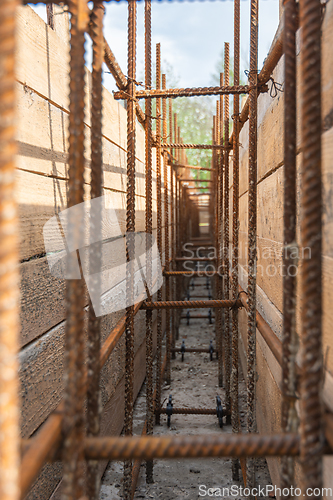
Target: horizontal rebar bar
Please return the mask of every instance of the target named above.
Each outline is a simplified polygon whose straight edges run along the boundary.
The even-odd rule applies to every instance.
[[[215,308],[222,307],[220,308],[242,307],[242,303],[241,300],[206,300],[202,301],[169,301],[147,302],[142,303],[142,309],[169,309],[173,308],[180,309],[192,309],[211,308]]]
[[[126,460],[139,458],[146,460],[173,458],[233,457],[247,457],[251,456],[262,457],[283,456],[298,456],[300,440],[298,433],[263,435],[254,434],[250,435],[230,435],[222,434],[198,436],[128,437],[86,438],[85,443],[85,457],[91,459]]]
[[[211,168],[207,168],[199,166],[193,166],[185,164],[174,164],[174,167],[179,168],[184,168],[197,170],[206,171],[211,171]]]
[[[183,149],[210,149],[229,150],[233,148],[230,146],[217,145],[201,144],[186,144],[178,143],[172,144],[164,143],[160,145],[162,148]],[[154,146],[156,147],[155,143]]]
[[[201,408],[174,408],[173,406],[172,411],[172,415],[176,414],[191,415],[216,415],[216,408],[211,409]],[[158,412],[161,414],[167,414],[167,409],[165,408],[161,408]],[[224,413],[225,416],[228,413]],[[155,413],[157,412],[156,410]]]
[[[179,178],[180,182],[209,182],[207,183],[214,182],[210,179],[204,179],[188,178],[187,179]]]
[[[172,348],[171,351],[177,353],[181,352],[188,353],[210,353],[210,352],[209,348],[187,348],[183,349],[180,347],[178,348]],[[214,348],[214,353],[217,352]]]
[[[210,277],[218,275],[221,275],[221,273],[217,271],[207,271],[201,270],[203,271],[165,271],[163,274],[166,276],[176,276],[195,277]]]
[[[159,98],[168,98],[187,97],[202,96],[217,95],[240,94],[245,94],[249,92],[249,85],[237,85],[239,86],[209,87],[187,88],[166,89],[164,90],[157,89],[145,90],[141,90],[136,92],[136,99]],[[124,99],[123,94],[125,93],[121,92],[114,92],[114,99]]]
[[[207,258],[201,257],[190,257],[192,258],[184,257],[176,257],[175,260],[177,262],[188,262],[186,261],[195,262],[207,262],[214,261],[217,259],[206,257]]]

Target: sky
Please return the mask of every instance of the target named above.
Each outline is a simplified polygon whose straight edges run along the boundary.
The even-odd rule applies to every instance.
[[[152,54],[155,61],[155,44],[161,42],[161,49],[162,69],[164,61],[171,65],[174,73],[178,77],[179,87],[193,87],[208,86],[212,84],[212,76],[224,46],[224,42],[230,42],[230,55],[233,55],[233,12],[234,8],[232,0],[198,1],[152,2]],[[127,1],[106,3],[106,10],[104,34],[123,72],[127,75]],[[279,0],[260,0],[259,5],[259,52],[258,67],[261,68],[277,29],[279,18]],[[241,0],[241,71],[248,69],[250,28],[250,0]],[[144,2],[137,2],[137,79],[143,79],[144,71]],[[112,75],[104,73],[104,85],[110,90],[116,90]],[[35,9],[45,20],[45,6],[39,6]],[[89,43],[87,43],[87,57],[88,65],[91,58]]]

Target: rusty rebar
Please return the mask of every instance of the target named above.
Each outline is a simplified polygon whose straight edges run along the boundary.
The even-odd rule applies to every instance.
[[[323,484],[322,471],[323,437],[322,394],[323,375],[322,356],[322,196],[321,157],[321,0],[300,0],[300,21],[302,49],[301,54],[301,75],[302,83],[301,100],[302,104],[301,115],[301,136],[302,152],[301,175],[302,186],[301,195],[301,245],[306,252],[302,262],[301,287],[302,312],[301,317],[302,370],[300,391],[301,397],[301,448],[300,455],[302,467],[302,487],[308,498],[315,498],[314,489],[321,489]],[[312,488],[312,494],[307,492],[307,488]],[[320,494],[316,498],[321,498]]]
[[[164,244],[165,266],[165,272],[168,273],[170,269],[169,261],[170,257],[169,238],[170,229],[169,224],[169,185],[168,172],[169,168],[168,163],[167,153],[164,149],[163,154],[163,164],[164,186]],[[166,351],[167,355],[166,374],[166,381],[169,385],[171,382],[171,347],[172,343],[170,325],[170,311],[166,309]],[[162,139],[164,143],[167,138],[167,99],[163,96],[162,103],[162,112],[163,134]],[[167,273],[165,276],[165,300],[169,302],[170,296],[170,279]],[[162,89],[166,89],[166,75],[162,74]]]
[[[161,185],[161,120],[156,120],[156,142],[157,146],[156,153],[156,166],[157,188],[157,244],[159,253],[162,257],[162,208]],[[158,309],[157,314],[157,342],[156,365],[156,408],[161,408],[161,397],[162,375],[161,371],[162,363],[162,313],[161,309]],[[156,88],[160,90],[161,84],[161,56],[160,45],[159,42],[156,46]],[[156,115],[161,116],[161,100],[156,98]],[[157,301],[162,301],[162,289],[160,288],[157,293]],[[160,423],[159,415],[155,415],[155,419],[156,425]]]
[[[231,86],[227,85],[227,86],[210,87],[188,88],[182,88],[164,89],[160,90],[156,89],[146,90],[140,90],[136,92],[136,99],[161,98],[168,98],[187,97],[202,96],[223,95],[236,94],[236,95],[249,93],[250,88],[246,85]],[[125,99],[124,92],[119,92],[115,92],[114,97],[116,99]]]
[[[19,293],[18,284],[19,280],[17,224],[15,193],[15,155],[16,151],[15,138],[15,91],[16,83],[14,71],[15,59],[15,21],[17,1],[5,0],[0,5],[0,72],[1,76],[0,85],[0,236],[1,240],[0,261],[0,408],[0,433],[1,437],[0,456],[0,497],[5,500],[19,500],[19,440],[20,432],[19,428],[18,373],[18,364],[17,357],[19,325],[19,311],[18,307]]]
[[[282,406],[281,425],[284,432],[293,431],[297,432],[298,424],[298,419],[296,407],[296,359],[298,339],[296,331],[296,274],[298,255],[298,247],[296,241],[296,18],[297,12],[295,0],[285,0],[284,5],[284,60],[285,72],[284,97],[284,220],[283,283],[283,322],[282,345]],[[294,460],[290,457],[283,457],[281,463],[281,484],[282,492],[289,492],[282,495],[284,499],[292,498],[290,488],[294,483]]]
[[[83,496],[84,490],[84,456],[83,443],[85,432],[84,403],[85,399],[85,387],[83,382],[84,372],[84,283],[82,278],[78,280],[68,280],[66,290],[66,307],[65,348],[65,382],[63,432],[64,436],[63,457],[63,478],[64,482],[63,491],[63,498],[69,500]],[[87,4],[79,6],[77,0],[72,0],[68,6],[71,14],[70,43],[69,126],[69,155],[68,208],[73,207],[84,201],[84,123],[85,93],[83,84],[85,77],[85,63],[84,54],[85,32],[88,25],[88,8]],[[83,215],[69,211],[68,216],[68,224],[70,228],[74,248],[80,248],[84,224]],[[68,268],[74,267],[77,261],[77,256],[73,253],[68,256]]]
[[[256,433],[256,263],[257,253],[256,249],[257,221],[257,99],[258,95],[256,87],[258,78],[257,73],[258,49],[258,0],[251,0],[250,31],[250,63],[249,82],[252,89],[249,95],[249,139],[248,210],[248,311],[247,378],[247,429],[249,433]],[[253,459],[247,460],[247,486],[253,488],[255,484],[255,463]]]
[[[232,296],[234,300],[238,297],[238,271],[239,239],[239,96],[235,95],[233,99],[233,197],[232,250]],[[232,351],[232,362],[230,386],[231,404],[232,411],[231,416],[232,429],[233,433],[239,433],[238,388],[238,310],[232,310],[232,339],[231,343]],[[240,57],[240,0],[234,0],[234,85],[239,85]],[[237,459],[233,459],[232,464],[232,476],[234,481],[239,481],[239,463]]]
[[[92,84],[91,107],[91,198],[98,198],[102,196],[102,113],[102,69],[104,49],[103,28],[104,7],[102,3],[97,1],[94,4],[90,14],[90,19],[92,46]],[[100,346],[101,342],[100,317],[96,317],[90,298],[89,301],[88,330],[87,359],[87,436],[98,436],[100,429],[101,404],[100,399]],[[90,235],[91,243],[89,255],[89,271],[91,278],[91,286],[100,296],[101,290],[101,242],[102,236],[101,209],[91,211],[90,222]],[[87,494],[90,499],[95,500],[99,499],[100,479],[98,471],[98,462],[93,460],[87,462]]]
[[[129,438],[123,437],[115,438],[111,437],[105,438],[90,438],[85,440],[85,452],[87,457],[114,460],[121,460],[133,458],[149,459],[223,457],[249,457],[253,456],[261,457],[290,455],[295,456],[299,455],[300,439],[297,434],[249,435],[216,434],[216,435],[193,436],[133,437]]]
[[[163,309],[178,308],[183,309],[189,308],[193,309],[208,308],[223,308],[242,307],[242,302],[239,299],[235,300],[206,300],[202,301],[198,300],[188,301],[166,301],[148,302],[144,302],[141,309],[157,309],[161,308]]]
[[[232,149],[231,147],[227,145],[227,146],[215,144],[216,145],[202,144],[190,144],[184,143],[186,144],[180,143],[175,143],[169,144],[163,143],[162,142],[161,147],[165,149],[171,148],[178,149],[210,149],[215,150],[213,149],[222,150],[228,150]]]
[[[128,436],[132,435],[133,431],[133,409],[134,343],[134,263],[135,241],[131,236],[135,231],[135,163],[136,141],[135,102],[134,103],[135,91],[136,63],[136,0],[128,0],[128,85],[127,90],[128,94],[127,105],[127,184],[126,227],[127,239],[126,258],[127,262],[126,267],[126,299],[127,303],[126,312],[125,349],[125,404],[124,433]],[[124,462],[124,472],[123,495],[125,500],[130,500],[131,496],[132,468],[132,463],[131,460]]]
[[[229,273],[229,269],[230,265],[229,260],[229,155],[227,150],[224,155],[224,215],[223,219],[224,223],[224,232],[223,245],[224,251],[223,260],[227,271],[224,276],[224,298],[229,299],[230,288]],[[230,320],[229,311],[224,311],[224,345],[225,383],[225,401],[227,410],[230,410],[230,389],[231,367],[231,362],[230,349],[231,345],[230,330]],[[229,97],[227,94],[224,98],[224,143],[226,146],[229,142]],[[229,43],[225,43],[224,48],[224,77],[225,85],[229,85]]]
[[[218,257],[218,269],[224,269],[224,272],[229,272],[224,268],[223,255],[224,227],[224,187],[223,168],[224,156],[222,150],[219,156],[219,160],[217,166],[217,190],[217,243],[216,250]],[[225,312],[223,309],[215,320],[219,322],[218,329],[218,348],[219,352],[218,363],[218,383],[220,387],[223,387],[224,381],[223,371],[226,364],[224,360],[225,351],[226,353],[223,330],[225,322]],[[223,129],[224,107],[224,99],[221,95],[220,100],[219,112],[217,115],[217,121],[219,124],[219,134],[217,138],[219,144],[223,144]],[[223,277],[218,275],[218,285],[217,289],[218,293],[217,299],[223,300],[225,296],[223,285]],[[220,85],[222,86],[224,82],[224,74],[220,72]]]
[[[164,271],[163,275],[168,276],[173,276],[178,277],[176,276],[195,277],[206,277],[219,276],[223,275],[224,272],[225,274],[225,270],[224,265],[222,268],[217,271],[207,271],[203,269],[202,271]]]
[[[146,115],[145,122],[145,182],[146,207],[145,218],[145,230],[148,235],[152,235],[152,122],[151,118],[152,114],[152,104],[151,99],[147,99],[145,105],[145,111]],[[153,409],[153,342],[152,319],[152,311],[147,309],[146,314],[146,435],[153,435],[154,416]],[[152,65],[151,42],[151,0],[145,0],[145,15],[144,19],[145,23],[145,87],[147,90],[151,89],[152,83]],[[147,238],[146,259],[146,277],[148,289],[152,290],[152,255],[151,238]],[[153,483],[153,461],[146,461],[146,483]]]
[[[216,415],[216,408],[211,408],[213,409],[207,408],[190,408],[192,407],[186,408],[181,408],[173,407],[172,410],[172,414],[189,415]],[[163,407],[160,411],[160,414],[167,414],[167,409]]]

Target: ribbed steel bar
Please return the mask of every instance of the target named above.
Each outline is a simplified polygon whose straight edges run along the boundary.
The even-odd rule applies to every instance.
[[[223,244],[224,254],[223,259],[224,263],[228,271],[230,267],[229,260],[229,176],[229,155],[227,151],[224,155],[224,215],[223,219],[224,223],[224,246]],[[230,410],[230,390],[231,368],[231,361],[230,350],[231,346],[230,329],[230,320],[229,311],[224,311],[224,334],[225,370],[225,401],[227,410]],[[229,97],[227,94],[224,98],[224,143],[226,146],[229,142]],[[225,43],[224,48],[224,75],[225,85],[229,85],[229,43]],[[224,298],[229,299],[230,288],[229,271],[224,274]]]
[[[161,144],[162,149],[163,148],[184,149],[209,149],[228,150],[233,149],[229,146],[225,146],[216,144],[215,145],[203,144],[190,144],[176,143],[170,144],[165,143]]]
[[[179,164],[175,166],[177,166],[181,168],[184,168],[198,170],[207,171],[211,171],[211,168],[207,168],[198,166],[194,166],[185,164]],[[170,139],[171,141],[171,136]]]
[[[65,365],[65,380],[63,433],[65,437],[63,449],[63,496],[65,500],[79,499],[84,494],[84,456],[83,443],[85,432],[84,403],[85,399],[84,370],[84,286],[83,279],[67,281],[66,298]],[[68,208],[73,207],[83,202],[84,198],[84,101],[85,95],[83,82],[85,78],[85,32],[88,26],[88,4],[79,4],[77,0],[72,0],[69,5],[71,16],[70,43],[69,140],[69,155]],[[70,228],[73,247],[80,248],[84,229],[83,214],[68,212],[68,224]],[[73,269],[78,259],[75,254],[68,254],[68,267]]]
[[[200,257],[194,257],[190,258],[186,257],[176,257],[174,260],[177,262],[215,262],[216,260],[215,258],[211,258],[207,257],[208,258]]]
[[[183,88],[156,90],[158,89],[152,89],[148,91],[144,90],[140,90],[136,92],[136,99],[161,98],[193,97],[196,96],[210,96],[214,95],[245,94],[249,92],[249,86],[245,85],[239,85],[237,86],[214,87],[190,88]],[[114,96],[115,99],[124,99],[124,93],[120,91],[115,93]]]
[[[179,276],[198,277],[215,276],[220,275],[224,273],[224,267],[222,270],[216,271],[204,271],[206,270],[198,271],[164,271],[163,275],[168,276]]]
[[[19,311],[18,307],[19,293],[18,284],[19,280],[17,224],[15,193],[15,113],[16,109],[15,96],[16,83],[14,70],[15,60],[15,21],[17,1],[5,0],[0,3],[0,72],[1,76],[0,85],[0,236],[1,240],[0,255],[0,434],[1,438],[0,451],[0,497],[4,500],[19,500],[19,444],[20,432],[19,428],[18,373],[18,362],[17,358],[19,323]]]
[[[224,160],[222,150],[217,167],[217,208],[217,239],[216,250],[218,258],[217,268],[220,269],[224,267],[223,258],[224,224],[224,209],[223,205],[224,197],[223,161]],[[223,310],[218,312],[216,319],[218,334],[218,349],[219,353],[218,362],[218,383],[221,388],[224,382],[223,370],[226,365],[224,358],[226,352],[223,331],[223,327],[225,323],[225,312]],[[217,139],[221,145],[223,142],[223,124],[224,100],[222,96],[220,98],[219,114],[217,116],[217,120],[219,124],[219,135]],[[218,283],[217,290],[217,298],[221,300],[224,298],[223,280],[222,276],[218,276],[217,279]],[[223,85],[224,77],[223,72],[220,75],[220,85]]]
[[[169,237],[170,233],[169,216],[169,169],[167,153],[164,149],[163,154],[163,165],[164,187],[164,244],[165,266],[165,272],[168,273],[170,269],[169,261],[170,257],[170,250]],[[171,382],[171,349],[172,343],[170,325],[170,311],[166,309],[166,350],[167,354],[166,375],[166,380],[169,385]],[[162,112],[163,134],[162,139],[164,143],[167,138],[167,99],[163,96],[162,103]],[[170,301],[170,279],[167,273],[165,276],[165,301]],[[166,75],[162,74],[162,89],[166,89]]]
[[[90,438],[85,440],[85,449],[86,457],[114,460],[121,460],[133,458],[139,458],[149,460],[153,459],[176,458],[233,457],[249,457],[253,456],[262,457],[290,455],[295,456],[299,455],[300,439],[297,434],[249,435],[215,434],[217,435],[195,436],[132,437],[108,438]]]
[[[297,12],[295,0],[284,0],[284,61],[285,71],[284,94],[284,126],[285,130],[284,137],[284,240],[283,263],[284,267],[283,278],[283,319],[282,354],[282,408],[281,425],[284,432],[292,431],[297,432],[298,424],[298,419],[296,407],[296,359],[298,339],[296,331],[296,274],[298,255],[298,247],[296,241],[296,20]],[[281,465],[281,487],[283,493],[282,497],[286,499],[292,498],[290,488],[294,483],[294,461],[292,457],[283,457]]]
[[[133,413],[134,359],[134,304],[134,262],[135,242],[131,236],[135,231],[135,163],[136,141],[135,102],[134,103],[135,91],[136,65],[136,0],[128,0],[128,85],[127,89],[128,93],[127,106],[127,178],[126,223],[127,242],[126,255],[126,299],[127,303],[126,312],[125,349],[125,406],[124,429],[125,435],[132,435],[133,431]],[[123,495],[125,500],[131,500],[132,464],[130,460],[124,462],[124,472]]]
[[[249,177],[248,195],[248,302],[249,306],[248,313],[247,376],[247,427],[248,433],[256,433],[256,312],[256,263],[257,253],[256,249],[257,221],[257,98],[258,94],[256,89],[257,81],[258,41],[258,0],[251,0],[250,27],[250,63],[249,82],[252,89],[249,95]],[[255,462],[251,457],[247,462],[247,486],[253,488],[255,484]]]
[[[189,178],[189,179],[180,178],[180,182],[202,182],[209,183],[214,182],[210,179],[193,179]]]
[[[216,408],[208,409],[210,408],[179,408],[173,407],[172,412],[172,414],[193,415],[216,415]],[[167,409],[163,407],[160,411],[160,414],[167,414]]]
[[[151,99],[147,99],[145,105],[145,111],[146,115],[145,122],[145,191],[146,198],[145,227],[147,235],[152,235],[152,122],[151,118],[152,114],[152,103]],[[154,416],[153,409],[153,341],[152,318],[152,311],[147,309],[146,314],[146,435],[153,435]],[[145,86],[148,91],[152,86],[152,65],[151,42],[151,0],[145,0]],[[146,260],[146,277],[148,289],[152,290],[152,250],[151,241],[147,237]],[[146,483],[153,483],[153,461],[146,461]]]
[[[171,206],[170,205],[171,216],[171,269],[175,271],[175,258],[176,254],[175,241],[176,236],[175,231],[175,176],[173,160],[173,151],[171,148],[170,153],[170,196]],[[175,346],[176,334],[176,322],[175,311],[171,311],[171,343],[173,348]],[[172,103],[172,99],[168,99],[169,109],[169,139],[172,144],[173,138],[173,120]],[[171,300],[176,300],[176,279],[172,277],[170,282],[171,290]],[[174,358],[174,353],[172,353],[172,358]]]
[[[209,353],[210,351],[208,347],[206,348],[185,348],[183,351],[181,347],[177,348],[174,348],[173,351],[179,353],[179,352],[192,353]],[[213,351],[216,352],[216,350]],[[215,411],[216,413],[216,410]]]
[[[162,208],[161,185],[161,121],[159,118],[156,122],[156,142],[157,146],[156,153],[156,166],[157,188],[157,244],[159,253],[162,257]],[[156,408],[161,408],[161,397],[162,375],[161,371],[162,361],[162,313],[161,309],[158,309],[157,314],[157,342],[156,365]],[[158,90],[161,86],[161,56],[160,45],[159,42],[156,46],[156,87]],[[157,117],[161,117],[161,99],[156,99],[156,113]],[[162,301],[162,289],[160,288],[157,293],[157,301]],[[155,419],[156,425],[160,423],[159,415],[155,415]]]
[[[238,299],[236,300],[220,300],[190,301],[168,301],[148,302],[144,302],[141,309],[157,309],[161,308],[166,309],[175,308],[179,308],[183,309],[190,308],[198,309],[203,308],[214,308],[219,307],[223,308],[242,307],[242,302]]]
[[[91,198],[100,198],[102,194],[102,163],[102,70],[104,50],[103,27],[104,7],[102,3],[98,1],[93,4],[90,16],[90,21],[93,57],[92,58],[92,84],[91,107]],[[89,299],[88,333],[87,358],[87,436],[98,436],[100,429],[100,416],[101,412],[100,401],[100,350],[101,344],[100,317],[96,317],[91,301]],[[101,251],[102,227],[100,206],[96,206],[96,210],[92,211],[90,215],[90,237],[91,243],[89,257],[89,272],[91,276],[91,284],[96,294],[101,295],[101,281],[100,277],[101,267]],[[93,460],[87,462],[87,494],[90,500],[99,500],[100,478],[98,471],[98,462]]]
[[[301,399],[301,447],[300,456],[302,467],[302,487],[308,498],[315,498],[315,489],[321,490],[323,485],[322,468],[323,440],[322,391],[323,377],[322,354],[322,193],[321,160],[321,0],[300,0],[301,55],[301,77],[302,81],[301,100],[301,141],[302,153],[301,176],[301,247],[307,250],[302,262],[301,289],[302,311],[301,315],[302,371],[300,391]],[[307,488],[312,488],[312,495],[307,492]],[[321,498],[320,494],[316,498]]]
[[[233,101],[233,219],[232,228],[233,232],[232,237],[232,295],[235,300],[238,296],[238,271],[239,239],[239,96],[235,95]],[[230,386],[231,404],[232,411],[231,413],[232,429],[233,433],[239,433],[238,388],[238,310],[232,310],[232,339],[231,343],[232,351],[232,362]],[[234,84],[239,85],[240,57],[240,0],[234,0]],[[237,459],[233,459],[232,464],[232,476],[234,481],[239,481],[239,463]]]

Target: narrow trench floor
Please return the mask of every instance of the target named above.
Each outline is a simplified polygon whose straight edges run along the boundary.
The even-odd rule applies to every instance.
[[[236,483],[232,480],[231,459],[214,459],[154,460],[154,484],[146,484],[145,475],[145,463],[141,465],[140,474],[134,499],[155,499],[170,500],[187,498],[191,499],[218,497],[226,499],[240,499],[247,498],[241,495],[240,486],[244,487],[241,470],[239,472],[241,482]],[[171,393],[174,407],[216,408],[216,395],[220,395],[223,403],[224,397],[224,390],[218,386],[218,364],[215,353],[211,362],[209,353],[185,353],[185,360],[181,362],[181,354],[177,354],[175,359],[171,361],[172,379],[171,386],[164,384],[162,392],[162,402],[164,408]],[[225,425],[220,429],[216,415],[172,415],[171,425],[167,428],[167,415],[161,415],[161,425],[154,427],[154,435],[201,434],[231,433],[231,425]],[[184,338],[186,347],[208,347],[211,339],[215,347],[215,324],[209,324],[208,319],[192,319],[188,327],[185,319],[181,319],[177,348]],[[116,500],[122,498],[122,486],[123,464],[118,462],[109,463],[102,479],[100,500]],[[145,383],[136,401],[134,412],[134,434],[140,436],[145,419]],[[263,487],[271,482],[266,461],[259,458],[257,465],[257,483]],[[240,419],[244,420],[246,404],[246,389],[240,369]],[[205,295],[207,291],[204,286],[195,288],[195,295]],[[199,310],[194,312],[207,316],[207,310]],[[208,488],[221,488],[215,490],[213,495],[208,492]],[[191,299],[195,299],[194,292],[191,291]]]

